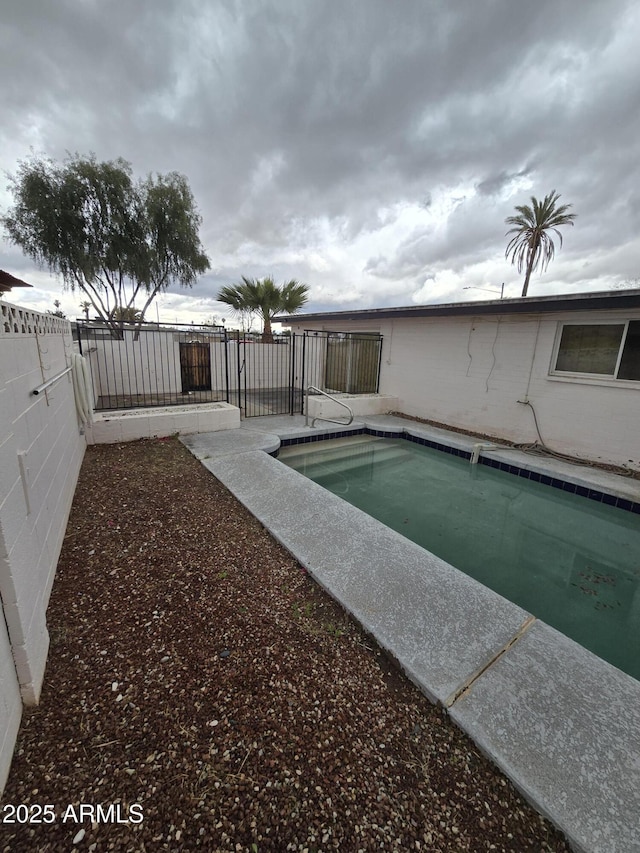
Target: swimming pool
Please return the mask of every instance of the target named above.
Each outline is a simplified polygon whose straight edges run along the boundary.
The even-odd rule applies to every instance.
[[[470,465],[467,459],[397,438],[383,439],[369,434],[280,448],[280,460],[535,615],[640,681],[640,515],[483,465]]]

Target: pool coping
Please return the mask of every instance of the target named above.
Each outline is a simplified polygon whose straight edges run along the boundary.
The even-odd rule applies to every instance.
[[[183,437],[182,441],[300,562],[384,647],[431,700],[443,703],[451,717],[504,772],[530,802],[564,832],[575,850],[591,853],[627,853],[640,850],[640,683],[527,613],[435,557],[272,458],[281,445],[366,429],[382,435],[403,432],[468,453],[479,440],[387,416],[362,417],[349,428],[324,427],[311,433],[292,421],[279,430],[275,418],[237,430]],[[567,462],[522,459],[509,448],[488,451],[497,462],[546,475],[633,503],[640,484],[609,473],[570,468]],[[273,424],[274,432],[262,431]]]

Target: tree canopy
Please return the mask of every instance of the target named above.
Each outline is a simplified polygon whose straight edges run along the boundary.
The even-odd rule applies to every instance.
[[[137,313],[138,322],[143,322],[146,311],[156,295],[176,283],[184,287],[190,286],[211,266],[199,240],[200,216],[186,178],[174,172],[133,182],[131,164],[122,159],[101,163],[92,155],[85,157],[76,154],[67,158],[63,164],[35,156],[19,163],[18,174],[9,178],[15,204],[2,219],[11,241],[20,246],[25,254],[62,277],[64,286],[84,293],[100,319],[115,329],[121,326],[124,318]]]
[[[559,196],[554,189],[540,203],[535,197],[531,196],[531,206],[525,205],[516,206],[517,215],[508,217],[504,223],[514,226],[506,233],[514,235],[508,244],[505,254],[507,258],[511,257],[511,262],[517,264],[519,274],[525,267],[525,279],[523,284],[522,297],[526,296],[532,271],[539,266],[542,273],[556,254],[553,239],[548,235],[549,230],[555,232],[562,247],[562,235],[558,227],[572,224],[577,214],[567,213],[572,205],[558,205]]]
[[[271,322],[273,317],[280,313],[294,313],[307,303],[309,290],[307,285],[291,280],[280,286],[276,285],[271,277],[266,277],[262,279],[251,279],[243,276],[241,283],[223,287],[217,296],[217,300],[231,307],[237,314],[242,315],[257,313],[263,321],[263,328],[262,343],[273,343]]]

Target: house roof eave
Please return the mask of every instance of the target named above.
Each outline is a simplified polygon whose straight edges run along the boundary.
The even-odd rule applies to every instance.
[[[423,305],[289,315],[284,315],[273,318],[275,322],[290,325],[306,322],[348,321],[449,316],[476,316],[486,314],[500,315],[511,314],[533,314],[563,311],[608,310],[640,308],[640,288],[621,291],[603,291],[575,294],[564,294],[540,297],[532,297]]]

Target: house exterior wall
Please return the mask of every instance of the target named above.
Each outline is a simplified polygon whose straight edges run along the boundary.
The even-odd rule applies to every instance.
[[[72,348],[71,326],[67,321],[29,311],[0,301],[0,598],[2,612],[0,616],[0,731],[8,732],[0,745],[0,788],[6,777],[20,714],[20,695],[25,705],[38,702],[47,656],[49,640],[46,623],[46,610],[73,496],[86,444],[78,426],[71,376],[67,374],[46,392],[34,397],[33,389],[48,379],[55,377],[69,365]]]
[[[519,443],[542,441],[555,451],[588,460],[640,469],[640,443],[637,438],[637,425],[640,421],[640,382],[550,376],[550,368],[560,322],[595,323],[612,320],[640,319],[640,310],[631,311],[573,311],[533,315],[515,314],[382,319],[373,324],[365,317],[339,323],[304,320],[304,327],[330,330],[379,332],[384,336],[379,392],[399,397],[399,410],[406,414]]]

